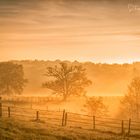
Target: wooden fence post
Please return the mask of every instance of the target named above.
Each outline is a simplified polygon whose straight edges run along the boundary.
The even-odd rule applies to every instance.
[[[36,119],[38,122],[39,118],[39,111],[36,111]]]
[[[68,116],[66,112],[65,114],[65,127],[67,124],[67,116]]]
[[[131,119],[129,119],[128,126],[128,134],[130,134],[131,130]]]
[[[11,107],[8,107],[8,115],[9,119],[11,115],[10,108]]]
[[[62,119],[62,126],[64,126],[65,113],[65,109],[63,110]]]
[[[2,117],[2,97],[0,97],[0,117]]]
[[[122,128],[121,133],[124,134],[124,121],[122,119],[121,126],[121,130]]]
[[[93,130],[95,130],[95,116],[93,116]]]

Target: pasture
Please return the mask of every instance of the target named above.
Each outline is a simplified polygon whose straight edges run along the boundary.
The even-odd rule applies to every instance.
[[[101,117],[95,116],[89,116],[89,115],[70,112],[64,109],[62,110],[57,108],[53,110],[42,108],[33,108],[33,106],[29,106],[25,103],[21,104],[21,99],[19,99],[15,101],[6,100],[2,100],[0,110],[0,116],[1,114],[0,123],[1,139],[13,139],[17,138],[17,140],[24,139],[25,139],[27,135],[28,139],[35,140],[51,140],[55,139],[66,140],[102,140],[111,140],[111,139],[115,140],[126,139],[131,140],[140,139],[140,122],[137,122],[130,119],[128,120],[123,119],[121,120],[119,119],[102,116]]]

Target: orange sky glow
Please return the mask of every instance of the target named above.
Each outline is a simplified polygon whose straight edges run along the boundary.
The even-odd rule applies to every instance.
[[[75,61],[73,60],[83,61],[87,61],[113,63],[129,63],[135,61],[140,61],[140,11],[137,10],[130,12],[128,8],[128,0],[64,0],[27,0],[29,1],[21,0],[0,0],[0,61],[3,61],[17,59],[25,59],[54,60],[58,59]],[[135,3],[140,7],[140,2]]]

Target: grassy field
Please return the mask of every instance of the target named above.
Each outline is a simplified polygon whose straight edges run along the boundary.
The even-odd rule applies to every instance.
[[[1,118],[0,121],[0,140],[139,140],[140,138],[140,137],[132,136],[131,137],[125,136],[120,135],[109,132],[105,132],[84,130],[79,128],[66,127],[62,127],[55,125],[44,125],[44,123],[42,122],[32,122],[28,123],[27,121],[21,121],[23,122],[10,118],[12,119]]]
[[[89,116],[84,114],[80,114],[66,111],[67,115],[66,123],[68,125],[62,126],[63,112],[63,110],[59,110],[59,108],[55,107],[53,108],[57,110],[48,110],[51,108],[46,108],[44,104],[44,100],[40,103],[40,99],[38,104],[37,104],[35,99],[35,104],[33,101],[31,108],[28,103],[29,102],[30,104],[30,101],[26,100],[26,98],[20,99],[22,98],[14,98],[17,100],[4,100],[4,98],[3,97],[2,108],[2,118],[0,118],[0,140],[140,140],[140,134],[139,136],[140,128],[140,124],[139,122],[131,121],[131,132],[129,136],[128,135],[128,120],[123,120],[124,122],[124,129],[123,129],[125,133],[123,135],[121,134],[122,130],[122,120],[119,119],[102,116],[103,117],[95,117],[95,129],[93,129],[93,116]],[[37,120],[37,111],[39,115]],[[26,101],[23,102],[23,99],[24,99]],[[8,112],[8,108],[10,109]]]

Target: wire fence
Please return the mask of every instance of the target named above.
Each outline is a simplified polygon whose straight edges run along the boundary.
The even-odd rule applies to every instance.
[[[127,120],[122,120],[111,118],[101,117],[85,115],[80,114],[76,113],[68,112],[64,110],[63,111],[43,110],[26,108],[15,106],[10,106],[0,103],[0,117],[5,118],[12,118],[23,121],[27,121],[32,122],[30,121],[38,122],[42,122],[44,123],[56,125],[64,127],[69,127],[85,129],[90,130],[97,130],[105,132],[109,132],[121,134],[134,135],[140,135],[140,122],[132,121],[131,119]]]

